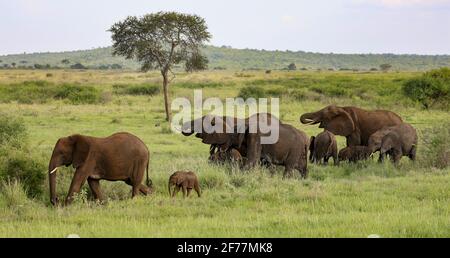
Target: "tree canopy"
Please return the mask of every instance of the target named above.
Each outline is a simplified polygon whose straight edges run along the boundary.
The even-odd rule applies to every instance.
[[[166,118],[169,122],[171,119],[171,114],[169,100],[169,93],[168,89],[170,81],[169,74],[175,65],[184,63],[185,70],[190,72],[207,68],[207,58],[201,54],[201,49],[204,45],[211,37],[204,19],[196,15],[192,15],[173,12],[159,12],[157,13],[148,14],[141,17],[129,16],[123,21],[115,23],[111,28],[113,44],[113,54],[123,56],[127,59],[135,59],[140,62],[142,71],[146,71],[155,69],[159,69],[163,77],[163,85],[165,102]]]

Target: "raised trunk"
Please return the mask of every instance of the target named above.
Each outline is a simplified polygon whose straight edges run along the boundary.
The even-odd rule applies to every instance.
[[[165,104],[166,120],[169,122],[171,122],[171,112],[169,94],[169,86],[168,71],[162,71],[163,81],[164,103]]]
[[[315,119],[316,118],[316,114],[314,113],[306,113],[304,114],[300,117],[300,119],[301,123],[306,124],[312,124],[317,123]]]
[[[56,205],[57,203],[56,190],[56,171],[53,171],[58,167],[57,160],[53,155],[52,157],[49,164],[49,171],[48,169],[49,175],[49,182],[50,196],[50,200],[53,205]],[[50,175],[50,172],[54,172],[52,173]]]

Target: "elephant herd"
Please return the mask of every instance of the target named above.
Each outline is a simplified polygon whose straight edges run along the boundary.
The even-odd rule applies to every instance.
[[[382,110],[369,111],[356,107],[342,107],[331,105],[318,111],[301,115],[300,122],[309,125],[318,124],[324,131],[310,138],[302,131],[267,113],[259,113],[244,119],[207,115],[184,124],[181,129],[183,135],[199,137],[204,144],[210,145],[210,160],[217,162],[236,162],[246,169],[259,165],[270,167],[277,165],[285,166],[283,177],[290,177],[296,169],[303,179],[307,177],[308,149],[310,162],[326,164],[331,157],[336,165],[341,161],[355,162],[370,157],[374,152],[380,151],[379,162],[389,156],[394,163],[398,163],[402,156],[408,156],[411,160],[415,160],[417,144],[417,132],[411,125],[404,123],[400,116],[390,111]],[[56,171],[58,167],[72,165],[76,170],[73,177],[66,200],[66,205],[72,201],[74,193],[79,192],[82,185],[87,181],[94,197],[101,200],[103,199],[99,186],[99,180],[123,181],[132,187],[132,197],[140,193],[147,195],[153,191],[148,169],[150,155],[147,147],[139,138],[128,133],[117,133],[105,138],[75,135],[59,139],[54,148],[49,167],[50,201],[55,205],[58,201],[56,194]],[[176,172],[169,178],[169,194],[171,186],[175,185],[173,195],[182,188],[184,195],[194,189],[201,196],[197,178],[193,172]],[[277,140],[271,143],[265,143],[263,139],[273,132],[265,130],[263,124],[277,124]],[[346,147],[338,152],[336,136],[346,136]],[[146,185],[142,184],[146,171]]]

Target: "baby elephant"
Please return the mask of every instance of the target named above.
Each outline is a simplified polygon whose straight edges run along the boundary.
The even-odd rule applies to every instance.
[[[380,161],[383,161],[387,153],[391,156],[391,160],[396,164],[399,162],[402,156],[408,156],[411,160],[415,161],[416,155],[417,143],[418,139],[416,131],[412,126],[406,123],[398,125],[390,132],[383,137],[381,141],[380,154]]]
[[[233,148],[229,148],[231,149],[224,151],[220,150],[210,155],[209,160],[213,162],[222,163],[227,161],[238,162],[242,162],[242,157],[238,150]]]
[[[199,198],[200,196],[201,198],[201,191],[199,185],[198,179],[195,173],[188,171],[189,172],[183,171],[177,171],[170,176],[168,184],[169,195],[173,197],[178,193],[181,188],[183,192],[183,197],[189,197],[191,190],[194,189],[197,193]],[[175,184],[175,186],[172,193],[171,192],[171,187],[174,186]]]
[[[338,159],[337,144],[336,139],[334,134],[326,130],[325,130],[319,134],[315,137],[311,135],[309,151],[310,149],[310,158],[309,158],[312,163],[320,163],[323,161],[324,164],[327,164],[330,157],[332,157],[335,165],[338,163]]]
[[[361,160],[365,160],[369,158],[372,153],[369,147],[365,146],[350,146],[340,150],[338,155],[339,157],[339,161],[344,161],[355,162]]]

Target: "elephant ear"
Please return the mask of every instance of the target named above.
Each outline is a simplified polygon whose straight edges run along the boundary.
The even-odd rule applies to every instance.
[[[348,112],[341,108],[337,108],[339,109],[336,109],[332,117],[328,120],[324,120],[321,125],[321,127],[331,132],[336,135],[347,136],[351,134],[355,129],[355,125],[353,120]]]
[[[71,143],[73,147],[72,154],[72,163],[74,168],[77,168],[84,164],[88,156],[90,150],[90,146],[86,140],[84,136],[78,135],[71,135],[73,136],[69,136],[69,140]]]
[[[176,185],[179,185],[183,183],[184,179],[184,177],[180,175],[176,177]]]

